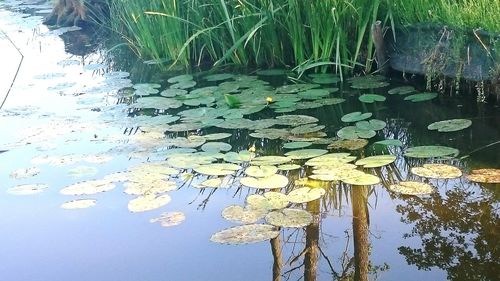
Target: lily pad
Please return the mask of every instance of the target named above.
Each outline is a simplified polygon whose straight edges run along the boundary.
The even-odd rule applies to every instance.
[[[415,89],[413,86],[399,86],[401,87],[397,87],[390,90],[388,92],[389,95],[396,95],[396,94],[400,95],[404,95],[409,94],[417,91]]]
[[[406,195],[424,195],[432,193],[435,191],[435,188],[430,185],[426,183],[420,182],[407,181],[403,181],[398,184],[394,184],[389,186],[390,191]]]
[[[364,102],[362,103],[367,103],[382,102],[386,100],[386,97],[381,95],[373,94],[364,94],[358,97],[359,101]]]
[[[235,152],[229,152],[224,155],[224,161],[237,164],[251,161],[254,157],[255,159],[255,153],[253,153],[249,151],[241,151],[237,153]]]
[[[272,239],[278,236],[280,232],[275,226],[264,224],[252,224],[246,225],[238,226],[222,230],[218,232],[211,236],[210,240],[213,242],[227,244],[243,244],[260,242]]]
[[[285,164],[277,166],[278,170],[283,171],[287,171],[301,169],[299,168],[303,167],[297,164]]]
[[[395,146],[399,147],[403,145],[403,144],[400,140],[396,139],[385,139],[387,140],[378,141],[373,144],[376,145],[391,146]]]
[[[449,147],[443,146],[418,146],[416,147],[412,147],[407,149],[405,153],[403,155],[407,157],[416,158],[426,158],[441,157],[453,155],[451,156],[456,156],[460,153],[457,149]]]
[[[10,173],[10,177],[16,179],[22,179],[29,178],[35,176],[41,172],[41,170],[37,167],[31,167],[27,168],[24,168],[18,169]]]
[[[184,221],[186,217],[184,213],[180,212],[165,212],[160,215],[160,216],[156,218],[150,219],[150,223],[159,223],[163,227],[169,227],[173,226],[178,225]]]
[[[312,145],[312,143],[310,142],[288,142],[283,145],[283,148],[290,149],[298,149],[307,147]]]
[[[188,74],[182,74],[184,75],[180,75],[172,77],[167,80],[168,83],[177,83],[185,81],[189,81],[193,80],[194,77],[192,75]]]
[[[323,125],[319,125],[312,123],[311,124],[307,124],[301,125],[291,129],[290,132],[290,133],[295,134],[307,134],[319,131],[325,128],[325,126]]]
[[[228,178],[226,177],[224,178],[218,178],[208,179],[200,183],[200,185],[194,187],[205,188],[230,188],[230,182]]]
[[[451,120],[447,120],[431,123],[427,128],[430,130],[436,130],[439,132],[450,132],[462,130],[467,128],[471,126],[472,125],[472,121],[467,119],[449,119]]]
[[[159,179],[152,179],[154,180],[149,180],[134,182],[128,182],[124,184],[125,189],[124,192],[130,195],[145,195],[154,194],[156,195],[175,190],[177,189],[177,185],[175,181],[171,181]]]
[[[285,187],[288,185],[289,181],[287,177],[279,174],[275,174],[268,177],[259,178],[249,177],[244,177],[240,178],[240,183],[245,186],[258,189],[276,189]]]
[[[304,227],[310,224],[313,220],[313,216],[307,211],[300,209],[295,209],[290,208],[286,209],[278,210],[268,213],[265,217],[265,220],[270,224],[277,226],[284,227],[299,228]]]
[[[102,180],[89,180],[91,181],[86,181],[73,184],[66,187],[60,190],[60,193],[66,195],[92,195],[97,193],[104,192],[111,190],[115,188],[115,184],[108,181]]]
[[[363,166],[365,168],[370,168],[381,167],[390,164],[396,160],[396,156],[392,155],[375,155],[377,156],[372,156],[361,159],[355,162],[355,164],[359,166]]]
[[[261,129],[255,131],[255,132],[248,134],[252,137],[256,138],[260,138],[273,139],[271,140],[278,139],[284,139],[288,137],[290,133],[289,130],[285,129],[269,128],[265,129]]]
[[[355,125],[358,129],[368,131],[366,130],[371,130],[376,131],[381,130],[386,127],[386,122],[376,119],[372,119],[367,121],[366,120],[362,121],[358,121]]]
[[[254,194],[250,195],[246,198],[246,202],[248,207],[254,209],[266,210],[266,211],[270,210],[279,209],[285,208],[289,203],[288,196],[282,193],[270,191],[263,194],[264,195]]]
[[[278,76],[285,75],[286,71],[285,69],[267,69],[263,70],[256,71],[257,75],[266,76]]]
[[[278,169],[277,168],[276,166],[266,165],[262,166],[252,166],[248,167],[245,171],[245,174],[249,176],[258,178],[267,177],[272,175],[276,173]]]
[[[431,100],[437,97],[439,95],[436,93],[430,93],[426,92],[424,93],[415,94],[408,96],[407,96],[403,99],[405,100],[415,102],[421,102]]]
[[[293,160],[289,157],[283,156],[277,156],[269,155],[267,156],[262,156],[256,157],[251,161],[251,165],[261,166],[262,165],[278,165],[287,163]]]
[[[317,157],[322,155],[328,153],[328,151],[323,149],[302,149],[300,150],[296,150],[285,153],[285,155],[291,159],[295,160],[300,159],[307,159]]]
[[[360,149],[364,147],[369,143],[366,139],[343,139],[341,140],[337,140],[327,146],[328,149],[339,149],[356,150]]]
[[[366,139],[374,137],[377,133],[373,130],[369,130],[361,129],[355,126],[347,126],[337,131],[337,136],[342,139],[354,139],[361,138]]]
[[[222,217],[230,221],[239,223],[248,224],[254,223],[263,218],[268,211],[264,209],[250,208],[244,208],[238,205],[232,205],[223,209],[222,213]]]
[[[48,188],[48,185],[44,184],[22,184],[24,185],[20,185],[7,189],[7,193],[15,195],[30,195],[37,194],[42,192]]]
[[[221,81],[230,79],[234,77],[234,74],[226,73],[221,73],[219,74],[213,74],[205,76],[204,79],[211,82],[217,81]]]
[[[326,193],[325,189],[321,188],[316,188],[302,187],[293,190],[289,193],[287,195],[290,202],[295,203],[306,203],[320,198]]]
[[[467,177],[470,181],[482,183],[500,183],[500,169],[475,169],[477,170],[472,170],[472,174],[468,175]]]
[[[344,183],[354,185],[372,185],[377,184],[380,182],[380,178],[374,175],[369,174],[356,170],[351,170],[351,172],[345,175],[343,175],[341,179]]]
[[[326,97],[330,95],[330,93],[328,90],[324,89],[311,89],[301,92],[300,91],[297,95],[303,99],[308,100],[313,100],[320,99],[324,97]]]
[[[233,135],[229,133],[212,133],[214,134],[209,134],[201,136],[204,138],[208,141],[218,140],[227,138]]]
[[[319,121],[317,118],[311,116],[305,115],[280,115],[282,116],[277,116],[276,119],[280,125],[297,126],[311,123],[315,123]]]
[[[235,164],[229,163],[214,163],[216,164],[212,164],[202,165],[194,168],[194,171],[201,174],[217,176],[228,175],[232,174],[241,169],[241,166]]]
[[[315,166],[313,167],[322,166],[326,166],[339,164],[351,162],[355,160],[356,158],[355,156],[351,156],[350,153],[331,153],[316,157],[309,160],[304,164],[307,166]]]
[[[223,151],[223,152],[231,150],[232,146],[230,144],[222,142],[210,142],[203,144],[201,148],[203,151],[210,152],[219,152]]]
[[[355,122],[367,119],[371,117],[373,113],[369,112],[365,113],[357,112],[351,112],[353,113],[345,114],[345,115],[341,117],[341,121],[344,122],[348,123],[351,122]]]
[[[132,212],[142,212],[156,209],[161,207],[167,204],[171,201],[171,197],[169,195],[165,194],[161,195],[162,196],[157,196],[153,194],[149,194],[151,195],[146,195],[138,197],[129,201],[128,206],[129,211]]]
[[[421,177],[431,178],[448,179],[457,178],[461,176],[462,174],[461,170],[453,166],[448,165],[444,164],[424,164],[423,167],[414,167],[410,169],[412,173]]]
[[[61,208],[66,209],[82,209],[91,207],[96,205],[96,200],[92,199],[80,199],[78,200],[74,200],[66,202],[61,205]]]

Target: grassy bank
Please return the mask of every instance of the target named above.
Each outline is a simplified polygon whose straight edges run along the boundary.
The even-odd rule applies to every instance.
[[[229,63],[272,67],[278,65],[297,66],[302,69],[318,65],[331,68],[339,73],[350,73],[355,69],[368,72],[371,68],[373,57],[373,48],[370,37],[370,26],[376,20],[382,20],[388,27],[419,22],[436,22],[468,28],[482,28],[492,31],[500,31],[500,23],[496,19],[500,11],[500,0],[472,0],[468,1],[428,0],[407,1],[403,0],[318,0],[314,1],[294,0],[138,0],[131,1],[121,0],[111,0],[111,16],[113,29],[121,33],[136,53],[144,59],[166,60],[171,64],[179,64],[187,66],[209,61],[215,65]]]

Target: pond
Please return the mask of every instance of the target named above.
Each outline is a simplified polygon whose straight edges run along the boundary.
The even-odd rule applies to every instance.
[[[242,72],[228,67],[217,72],[160,72],[150,65],[111,53],[76,28],[50,30],[41,24],[42,15],[51,7],[44,4],[23,5],[16,1],[0,1],[1,58],[0,99],[9,94],[0,112],[0,225],[0,275],[3,281],[74,280],[338,280],[496,280],[499,275],[499,219],[500,107],[476,101],[469,93],[425,93],[425,85],[405,84],[402,80],[371,76],[343,81],[333,74],[304,74],[300,79],[281,69]]]

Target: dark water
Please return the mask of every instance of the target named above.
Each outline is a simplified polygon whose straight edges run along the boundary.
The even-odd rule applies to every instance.
[[[333,136],[343,125],[339,117],[353,111],[373,112],[375,117],[388,123],[370,142],[396,137],[403,142],[403,147],[384,150],[399,157],[393,165],[367,170],[381,177],[383,183],[370,186],[354,186],[327,182],[327,193],[319,200],[295,206],[309,210],[314,216],[314,223],[302,228],[283,228],[277,238],[263,242],[241,245],[227,245],[211,242],[210,237],[218,231],[238,225],[221,218],[222,209],[233,204],[243,205],[248,194],[262,193],[235,183],[228,189],[200,189],[193,187],[206,177],[196,175],[192,182],[186,182],[179,176],[171,178],[179,185],[177,190],[168,192],[172,200],[160,209],[131,214],[126,205],[135,197],[124,193],[124,183],[107,192],[77,197],[60,194],[60,190],[76,182],[98,179],[144,162],[162,160],[162,153],[148,152],[149,142],[139,142],[135,114],[175,114],[184,108],[160,112],[152,110],[134,111],[127,106],[134,98],[124,97],[115,90],[96,90],[97,86],[106,85],[104,74],[114,71],[128,71],[132,83],[161,83],[163,90],[168,84],[165,79],[181,73],[160,73],[133,59],[123,61],[118,52],[108,53],[77,31],[64,34],[65,41],[40,24],[40,19],[7,11],[13,7],[0,1],[0,27],[4,33],[0,36],[2,68],[0,83],[1,94],[6,93],[21,58],[8,39],[23,53],[24,59],[18,76],[5,105],[0,111],[0,150],[8,150],[0,154],[0,281],[113,280],[288,280],[480,280],[497,280],[499,275],[499,185],[473,183],[464,176],[457,179],[426,179],[410,174],[409,168],[433,161],[405,158],[402,154],[407,148],[422,145],[444,145],[460,149],[459,157],[442,161],[457,166],[465,175],[475,168],[500,168],[500,145],[487,145],[500,141],[500,108],[491,104],[478,104],[466,92],[454,96],[442,95],[430,102],[410,103],[397,96],[388,96],[384,103],[362,104],[357,100],[359,93],[346,83],[336,97],[346,98],[346,103],[290,113],[317,117],[327,136]],[[283,155],[282,140],[255,139],[248,136],[249,129],[228,130],[211,127],[196,132],[202,134],[224,131],[233,134],[227,141],[232,145],[231,151],[243,151],[254,145],[258,155]],[[406,179],[429,182],[438,192],[425,196],[406,196],[388,192],[387,185]],[[454,118],[465,118],[473,121],[471,128],[452,133],[429,132],[426,127],[432,122]],[[163,212],[182,212],[186,218],[179,225],[168,227],[148,222]],[[18,184],[48,184],[46,191],[31,195],[13,195],[6,191]],[[60,207],[62,203],[79,198],[97,199],[97,205],[86,209],[67,210]],[[21,179],[10,176],[13,171],[34,166],[40,169],[40,174]],[[288,192],[294,188],[293,181],[310,173],[308,169],[284,173],[292,183],[281,191]],[[83,166],[97,168],[89,175],[71,176],[72,169]],[[113,159],[97,163],[81,160],[88,155],[108,155]],[[353,152],[358,158],[382,153],[369,145],[365,150]],[[253,120],[273,117],[274,113],[267,109],[249,117]],[[281,78],[260,77],[276,87],[289,82]],[[46,156],[67,156],[66,163],[41,161]],[[385,94],[387,89],[401,85],[396,77],[389,87],[369,91]],[[166,138],[187,135],[181,132],[167,134]],[[204,82],[201,75],[196,81],[210,85],[218,83]],[[415,85],[422,90],[426,85]]]

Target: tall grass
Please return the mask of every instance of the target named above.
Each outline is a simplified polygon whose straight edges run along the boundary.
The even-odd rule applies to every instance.
[[[331,67],[338,73],[351,73],[355,68],[366,72],[370,71],[373,58],[373,48],[370,36],[370,26],[377,20],[382,20],[387,24],[404,24],[425,21],[435,21],[464,26],[475,26],[480,22],[484,28],[498,31],[500,23],[496,19],[496,15],[500,14],[500,5],[492,5],[491,1],[497,4],[500,0],[473,0],[465,1],[433,0],[224,0],[111,0],[111,17],[113,29],[122,34],[139,56],[145,59],[168,59],[173,64],[181,64],[187,66],[204,62],[210,62],[214,64],[232,63],[246,65],[264,66],[287,65],[308,69],[316,66]]]

